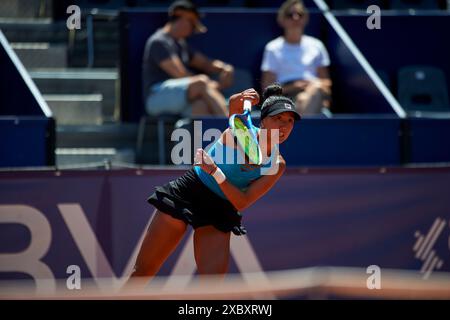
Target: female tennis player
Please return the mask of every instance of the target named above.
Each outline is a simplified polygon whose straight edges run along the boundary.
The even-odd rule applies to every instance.
[[[261,143],[262,154],[265,155],[263,164],[259,166],[235,160],[225,159],[227,152],[231,152],[238,157],[244,153],[236,146],[230,128],[226,129],[207,152],[198,148],[195,159],[196,165],[182,176],[164,186],[156,187],[156,191],[149,197],[148,202],[157,208],[144,239],[131,277],[150,277],[156,274],[164,262],[177,246],[190,224],[194,229],[194,255],[198,270],[200,275],[210,274],[223,275],[227,272],[229,261],[230,236],[232,231],[236,236],[247,233],[241,223],[242,216],[241,211],[250,206],[271,189],[284,172],[286,165],[271,134],[274,129],[279,135],[279,143],[283,143],[289,136],[295,121],[301,118],[295,109],[295,105],[289,98],[282,96],[282,88],[278,85],[271,85],[264,92],[264,100],[261,110],[261,129],[267,129],[267,143]],[[229,103],[230,115],[243,112],[243,100],[250,100],[254,106],[259,103],[259,95],[253,88],[231,96]],[[271,167],[276,170],[269,169],[262,175],[262,169]],[[262,136],[258,130],[258,139]]]

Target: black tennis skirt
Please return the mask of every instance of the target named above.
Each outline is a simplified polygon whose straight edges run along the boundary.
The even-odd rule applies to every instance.
[[[162,212],[191,225],[195,229],[199,227],[211,225],[223,232],[232,232],[236,235],[241,235],[246,234],[246,230],[241,224],[242,216],[228,200],[222,198],[209,189],[199,178],[193,169],[190,169],[182,176],[162,186],[158,186],[153,194],[149,197],[147,201]]]

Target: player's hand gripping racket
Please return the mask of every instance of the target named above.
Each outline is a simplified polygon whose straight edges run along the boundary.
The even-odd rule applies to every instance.
[[[238,146],[240,147],[248,159],[251,164],[261,165],[262,161],[262,155],[260,147],[258,141],[257,137],[257,133],[253,126],[250,113],[251,107],[251,101],[247,100],[244,100],[244,113],[240,114],[233,114],[229,119],[229,124],[232,133],[236,138]]]

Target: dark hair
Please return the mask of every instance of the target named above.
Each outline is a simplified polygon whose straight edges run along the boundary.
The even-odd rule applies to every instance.
[[[294,115],[294,120],[300,120],[301,116],[296,109],[295,103],[289,98],[283,95],[283,90],[280,84],[275,83],[266,87],[263,93],[263,100],[261,110],[261,121],[268,116],[274,116],[281,113],[286,112],[292,112]]]
[[[276,83],[274,83],[266,87],[263,93],[263,102],[268,98],[271,96],[282,96],[283,90],[280,84]]]
[[[271,106],[278,102],[282,101],[288,103],[292,105],[294,105],[293,101],[289,98],[285,96],[283,96],[283,90],[280,84],[276,83],[275,83],[266,87],[263,93],[263,101],[261,106],[261,110],[262,110]]]

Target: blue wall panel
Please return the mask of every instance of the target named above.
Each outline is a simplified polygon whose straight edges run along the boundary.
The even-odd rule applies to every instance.
[[[360,63],[332,27],[328,24],[328,32],[326,44],[329,50],[331,62],[330,68],[333,84],[332,90],[333,104],[332,110],[336,113],[364,113],[369,114],[374,113],[391,114],[395,114],[393,109],[375,85]]]
[[[400,165],[402,148],[400,137],[401,127],[401,120],[394,116],[350,117],[340,116],[332,119],[310,118],[305,117],[301,121],[297,122],[288,140],[279,147],[289,166],[387,166]],[[210,128],[216,128],[222,131],[227,125],[227,121],[223,119],[217,119],[203,118],[202,125],[203,132]],[[205,141],[203,147],[207,146],[210,142]],[[255,126],[260,122],[255,120]]]
[[[410,152],[409,161],[415,163],[438,162],[450,162],[450,119],[434,119],[412,118],[407,120],[409,128]]]
[[[52,118],[38,117],[0,117],[0,167],[40,166],[45,166],[54,164],[54,121]]]
[[[288,164],[306,166],[347,166],[351,165],[366,166],[386,166],[399,165],[401,161],[400,135],[400,121],[397,117],[390,118],[346,118],[324,119],[304,119],[297,124],[291,137],[281,147],[282,152]]]
[[[450,28],[450,13],[445,13],[434,15],[422,12],[418,15],[391,15],[383,12],[381,19],[381,30],[369,30],[366,26],[367,15],[349,15],[336,13],[338,20],[372,66],[377,70],[382,70],[387,73],[393,85],[393,92],[396,93],[396,82],[397,72],[400,67],[411,65],[429,65],[442,68],[447,76],[447,85],[450,93],[450,42],[446,33]]]

